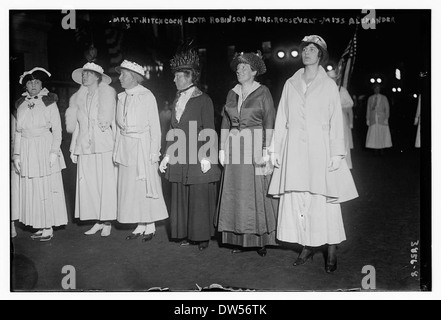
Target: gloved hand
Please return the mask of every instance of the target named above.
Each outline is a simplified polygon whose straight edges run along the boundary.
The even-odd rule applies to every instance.
[[[78,156],[72,153],[71,152],[70,157],[72,162],[76,164],[77,164],[78,160]]]
[[[210,170],[211,168],[211,164],[208,160],[204,159],[202,160],[201,161],[201,170],[204,174]]]
[[[340,156],[332,156],[330,162],[328,166],[328,170],[331,172],[339,169],[341,163],[342,157]]]
[[[159,154],[150,154],[150,158],[151,164],[153,164],[157,162],[159,162],[160,158]]]
[[[19,157],[18,157],[13,160],[15,172],[18,174],[20,174],[21,168],[21,162]]]
[[[278,168],[280,167],[280,163],[279,154],[277,153],[270,153],[270,159],[271,163],[273,166],[274,167]]]
[[[223,167],[225,163],[225,151],[223,150],[219,150],[219,162]]]
[[[161,173],[165,173],[165,172],[167,168],[167,166],[169,162],[169,156],[165,156],[161,162],[159,168],[159,169]]]
[[[55,164],[58,158],[58,154],[54,153],[50,153],[49,162],[50,167],[53,167]]]

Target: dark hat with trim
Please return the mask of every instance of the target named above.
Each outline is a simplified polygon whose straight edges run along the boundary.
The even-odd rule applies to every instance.
[[[170,63],[171,69],[173,73],[185,70],[199,70],[200,66],[199,63],[199,57],[197,53],[193,50],[190,50],[182,52],[176,54],[170,61]]]
[[[237,71],[237,66],[241,63],[249,64],[253,69],[257,71],[257,72],[256,76],[261,75],[265,73],[267,69],[265,63],[264,64],[262,53],[258,50],[257,53],[243,53],[245,52],[240,53],[236,53],[230,65],[231,69],[235,72]]]
[[[41,67],[36,67],[28,71],[26,71],[20,76],[19,81],[20,84],[26,84],[28,81],[36,79],[41,81],[43,82],[47,80],[51,75],[47,70]]]

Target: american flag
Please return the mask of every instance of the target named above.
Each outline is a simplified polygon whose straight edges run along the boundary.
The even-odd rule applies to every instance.
[[[355,32],[353,36],[350,40],[348,45],[344,51],[339,61],[337,69],[338,83],[339,87],[343,87],[347,88],[348,87],[351,76],[354,66],[356,58],[357,40],[357,36],[358,26],[357,24]]]

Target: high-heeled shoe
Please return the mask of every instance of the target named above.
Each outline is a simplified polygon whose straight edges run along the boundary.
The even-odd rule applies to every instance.
[[[142,238],[142,242],[147,242],[152,240],[155,234],[153,233],[149,234],[144,234]]]
[[[40,238],[40,242],[46,242],[50,241],[53,237],[53,229],[51,228],[47,229],[44,229]]]
[[[302,251],[296,260],[293,264],[293,266],[299,266],[305,264],[309,259],[313,260],[313,257],[315,253],[312,249],[307,249],[309,248],[304,247]]]
[[[267,249],[264,247],[260,248],[257,250],[258,255],[262,257],[265,257],[267,254]]]
[[[111,224],[105,224],[102,229],[101,233],[101,237],[106,237],[110,236],[111,232]]]
[[[336,259],[334,264],[331,264],[327,262],[325,268],[326,273],[330,274],[331,273],[335,272],[337,269],[337,261]]]
[[[42,237],[43,233],[43,229],[41,229],[31,235],[31,239],[33,240],[40,239]]]
[[[237,254],[242,253],[245,251],[241,249],[232,249],[231,252],[233,254]]]
[[[99,231],[103,230],[104,226],[104,224],[99,223],[95,223],[93,227],[89,230],[84,233],[86,235],[93,235]]]

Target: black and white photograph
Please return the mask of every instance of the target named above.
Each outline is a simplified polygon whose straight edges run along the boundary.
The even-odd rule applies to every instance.
[[[253,300],[256,293],[272,299],[296,299],[298,293],[359,294],[432,293],[435,249],[434,230],[435,173],[432,131],[437,125],[432,106],[437,87],[433,82],[435,60],[434,47],[436,9],[422,5],[414,8],[366,7],[354,2],[351,8],[312,3],[309,8],[290,3],[243,6],[227,2],[224,8],[172,6],[153,7],[127,4],[125,9],[109,3],[106,7],[18,6],[4,9],[9,81],[4,81],[4,104],[9,96],[9,114],[3,109],[2,128],[4,157],[2,198],[4,249],[3,291],[13,299],[22,294],[68,294],[66,298],[87,293],[140,295],[141,299],[167,299],[168,295],[183,294],[182,299],[240,298]],[[177,303],[170,314],[208,316],[209,310],[195,309]],[[238,312],[233,305],[211,310],[219,315]],[[245,311],[258,316],[259,308]]]

